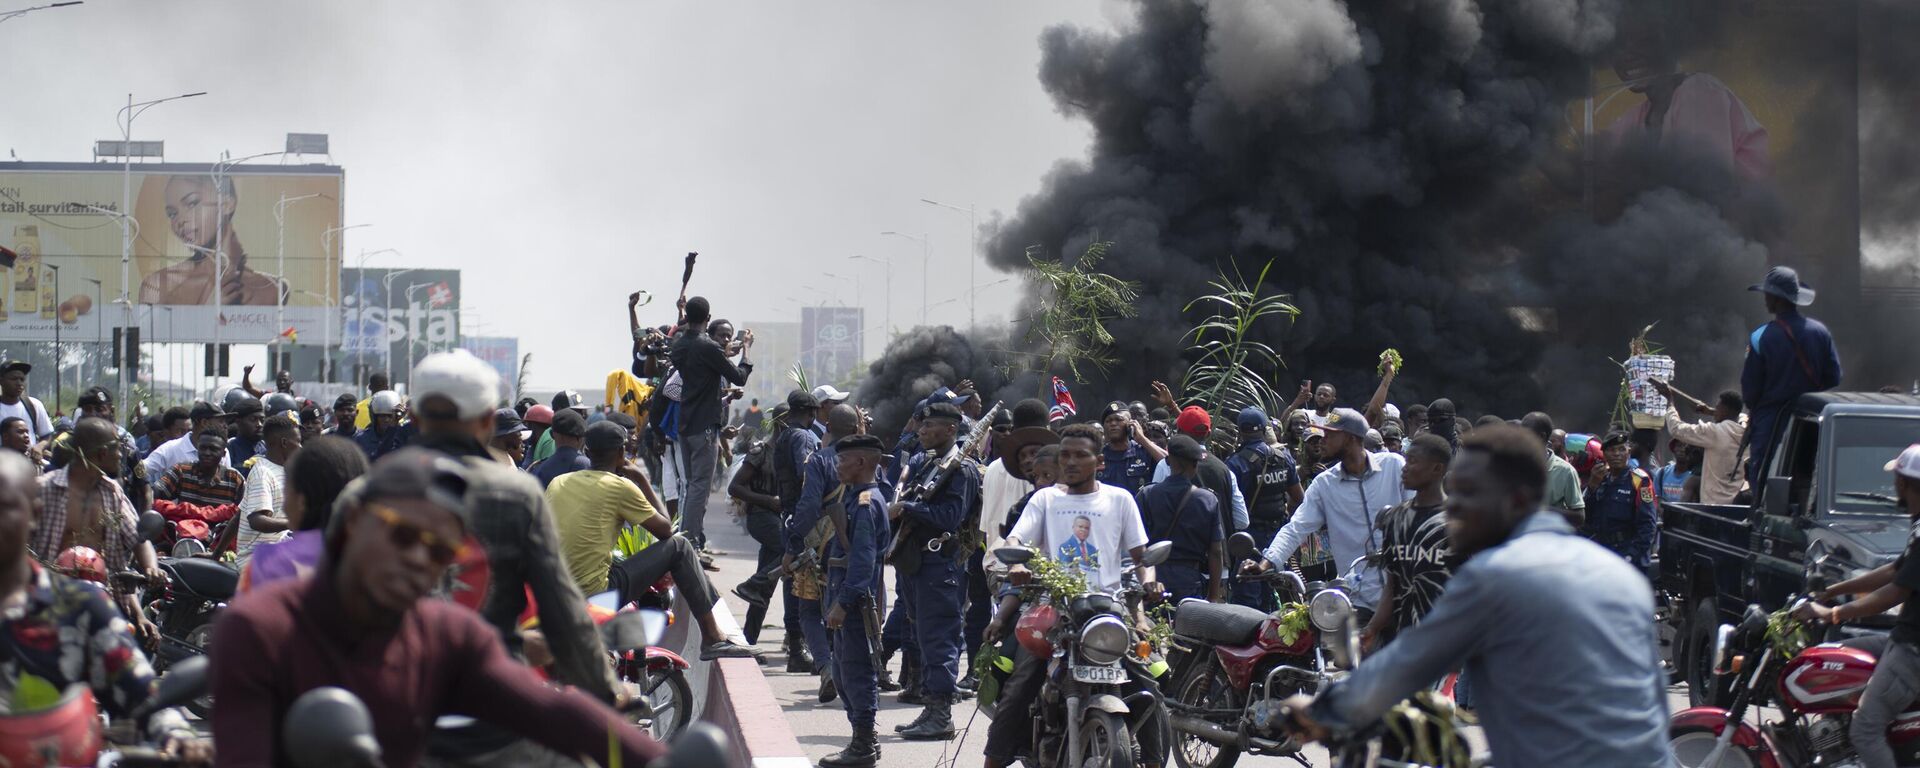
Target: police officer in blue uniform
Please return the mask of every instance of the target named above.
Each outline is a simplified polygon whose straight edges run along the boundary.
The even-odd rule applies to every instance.
[[[1154,466],[1166,458],[1166,451],[1155,444],[1146,436],[1143,425],[1133,419],[1128,404],[1115,400],[1107,405],[1101,417],[1106,442],[1102,451],[1104,463],[1099,475],[1099,482],[1125,489],[1130,494],[1136,493],[1148,483]]]
[[[1595,467],[1585,492],[1586,518],[1582,533],[1597,543],[1619,554],[1638,568],[1650,569],[1658,512],[1655,487],[1651,478],[1644,470],[1628,465],[1629,434],[1615,430],[1602,441],[1605,461]]]
[[[833,632],[835,672],[853,734],[848,748],[820,760],[824,768],[872,768],[881,757],[875,729],[878,700],[877,676],[867,628],[872,605],[880,597],[885,554],[891,538],[887,513],[887,500],[874,478],[880,465],[883,446],[879,439],[863,433],[840,438],[835,445],[836,480],[840,483],[840,504],[844,506],[845,524],[828,544],[828,583],[825,624]]]
[[[800,551],[810,527],[801,529],[793,520],[804,489],[806,467],[814,452],[819,449],[819,437],[810,429],[818,408],[817,400],[807,391],[795,389],[786,398],[788,409],[785,422],[778,427],[769,449],[774,452],[772,462],[782,513],[785,517],[786,564],[791,565],[791,556]],[[826,631],[821,623],[819,609],[809,611],[804,605],[810,601],[794,599],[784,605],[799,616],[803,639],[787,637],[788,672],[823,674],[830,662]],[[786,594],[791,596],[791,581]]]
[[[1247,504],[1249,521],[1248,532],[1256,542],[1270,542],[1290,518],[1291,510],[1299,506],[1304,494],[1297,466],[1286,451],[1276,449],[1266,441],[1270,420],[1260,408],[1249,405],[1236,416],[1240,447],[1226,461]],[[1272,590],[1255,579],[1235,583],[1231,599],[1233,603],[1272,613],[1278,606]]]
[[[836,453],[839,443],[858,432],[860,424],[858,410],[843,403],[832,408],[825,423],[827,443],[814,449],[803,470],[803,486],[787,524],[788,553],[799,553],[804,548],[808,535],[826,519],[823,510],[826,506],[843,502],[841,496],[845,491],[838,477]],[[831,638],[824,622],[824,609],[820,600],[799,600],[799,621],[809,647],[813,647],[815,665],[820,670],[821,682],[817,697],[821,703],[829,703],[837,696]]]
[[[1173,550],[1167,560],[1156,568],[1157,577],[1172,600],[1198,599],[1223,603],[1225,592],[1222,567],[1224,560],[1224,534],[1217,495],[1198,483],[1198,465],[1205,455],[1204,449],[1191,437],[1180,433],[1169,438],[1167,462],[1171,473],[1162,482],[1149,486],[1138,494],[1138,503],[1149,540],[1172,542]]]
[[[888,506],[900,532],[890,555],[899,578],[921,668],[921,689],[926,705],[919,717],[899,732],[909,740],[949,740],[955,734],[950,708],[955,699],[966,593],[964,564],[976,542],[971,539],[978,526],[980,468],[971,460],[962,458],[957,468],[923,497],[916,497],[918,489],[938,476],[943,455],[954,445],[963,416],[960,410],[949,403],[931,403],[920,421],[919,438],[925,450],[910,462],[907,482],[901,486],[902,500]]]

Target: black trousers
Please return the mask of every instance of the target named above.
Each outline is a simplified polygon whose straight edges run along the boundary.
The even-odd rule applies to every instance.
[[[677,535],[647,547],[621,562],[613,564],[609,572],[609,589],[616,591],[621,606],[631,602],[638,593],[655,583],[664,575],[672,573],[676,587],[695,616],[705,616],[711,612],[715,597],[698,560],[694,546],[686,537]]]
[[[784,555],[783,523],[778,512],[750,507],[746,520],[747,533],[760,545],[755,576],[748,579],[748,583],[758,586],[770,586],[774,579],[760,576],[781,562]],[[757,643],[769,605],[750,605],[745,616],[744,634],[750,644]],[[797,610],[785,610],[783,620],[787,638],[794,639],[800,637]]]
[[[976,551],[968,561],[967,572],[967,593],[968,603],[964,613],[964,647],[967,671],[971,674],[973,661],[978,651],[986,626],[990,622],[993,606],[983,565],[984,551]]]

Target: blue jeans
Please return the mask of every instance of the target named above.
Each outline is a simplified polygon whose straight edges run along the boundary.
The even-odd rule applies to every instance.
[[[1862,763],[1866,768],[1896,768],[1896,758],[1887,738],[1888,730],[1894,719],[1920,696],[1920,653],[1906,643],[1889,643],[1886,652],[1879,659],[1869,683],[1852,718],[1848,735]]]

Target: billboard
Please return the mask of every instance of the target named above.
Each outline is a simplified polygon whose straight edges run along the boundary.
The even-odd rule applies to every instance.
[[[847,380],[860,359],[863,348],[863,309],[856,307],[802,307],[802,316],[799,361],[808,373],[809,380],[817,384],[838,383]]]
[[[460,340],[460,346],[495,368],[508,392],[513,392],[519,373],[519,355],[517,338],[507,337],[466,337]]]
[[[304,344],[321,344],[337,295],[338,257],[323,252],[322,234],[341,222],[344,176],[339,167],[317,165],[233,166],[219,172],[206,164],[149,164],[133,166],[129,191],[120,166],[101,163],[0,163],[0,243],[19,256],[0,278],[0,340],[106,337],[125,317],[114,303],[122,289],[123,221],[132,233],[129,294],[135,305],[134,322],[145,327],[149,316],[167,309],[172,341],[265,343],[287,335]],[[275,305],[285,295],[284,313]]]
[[[426,354],[460,347],[459,322],[460,271],[437,269],[346,269],[341,271],[340,353],[351,358],[356,371],[382,370],[405,371]]]

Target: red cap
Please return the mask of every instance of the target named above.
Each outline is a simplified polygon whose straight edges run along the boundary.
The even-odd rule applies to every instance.
[[[544,405],[535,405],[530,407],[523,418],[523,422],[533,424],[552,425],[555,414],[551,407]]]
[[[1197,440],[1205,440],[1211,431],[1211,419],[1209,413],[1199,406],[1188,406],[1182,410],[1175,423],[1176,430]]]

